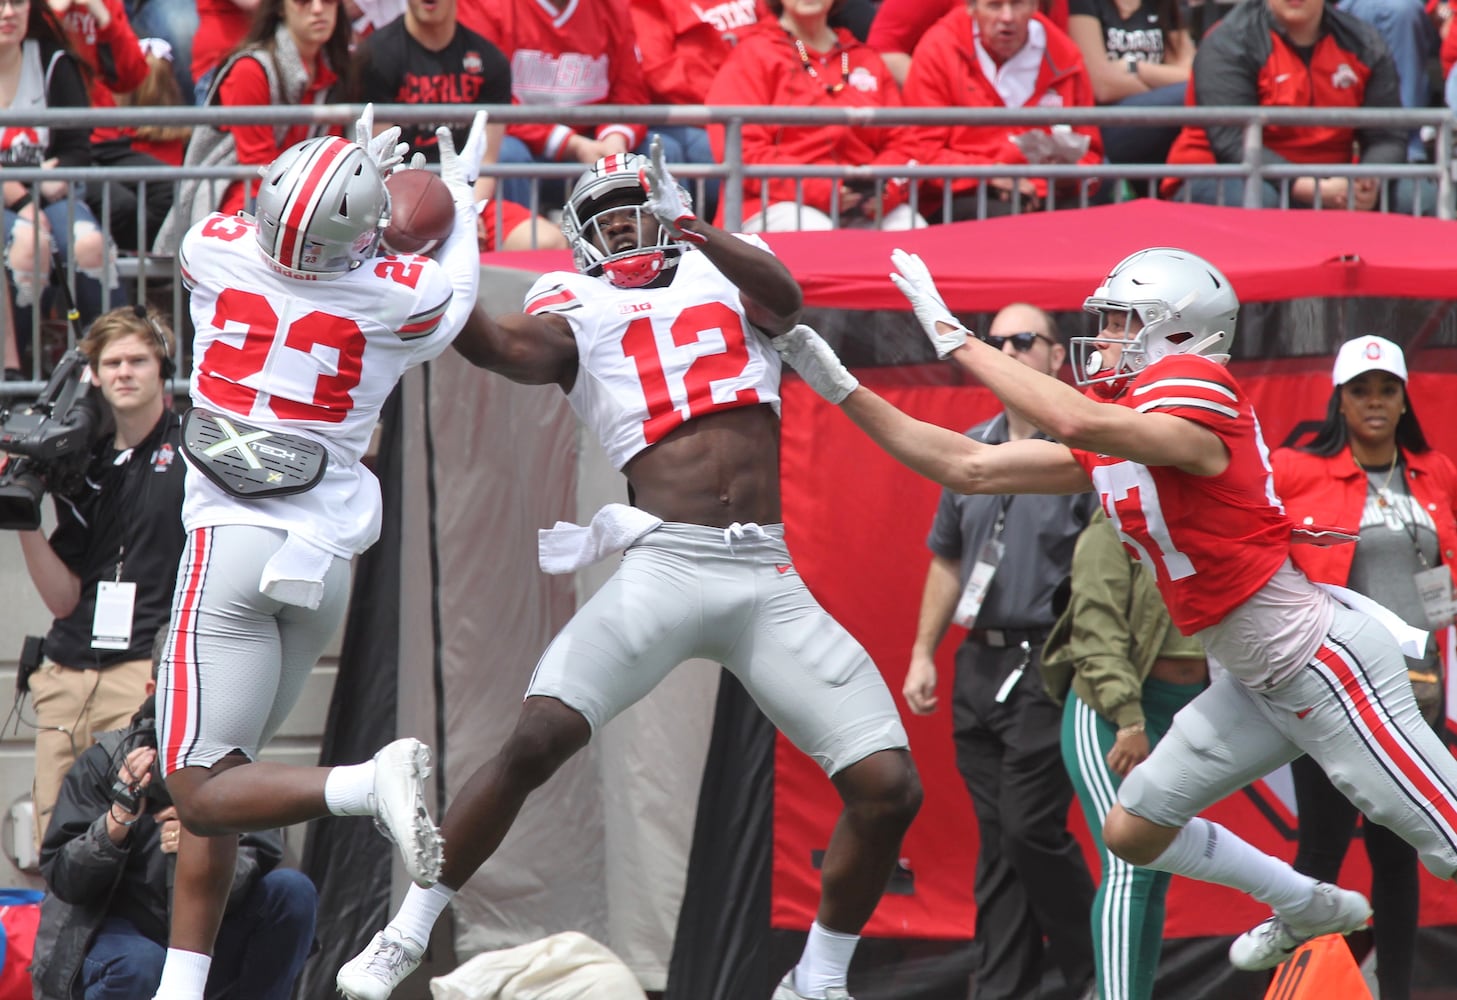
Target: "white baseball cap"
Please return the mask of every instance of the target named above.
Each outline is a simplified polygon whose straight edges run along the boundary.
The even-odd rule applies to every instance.
[[[1374,335],[1366,335],[1345,342],[1338,351],[1332,374],[1333,385],[1340,386],[1366,372],[1376,370],[1388,372],[1405,382],[1409,376],[1402,349],[1390,340]]]

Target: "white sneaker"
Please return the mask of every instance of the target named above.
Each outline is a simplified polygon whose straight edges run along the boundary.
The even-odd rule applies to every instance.
[[[1310,902],[1299,911],[1284,918],[1277,914],[1236,938],[1229,948],[1229,958],[1232,965],[1246,971],[1258,971],[1272,968],[1289,959],[1299,946],[1310,939],[1328,934],[1348,934],[1365,926],[1372,912],[1369,902],[1359,893],[1342,889],[1329,883],[1317,883]]]
[[[431,773],[431,756],[429,748],[418,740],[407,738],[392,742],[375,754],[374,785],[370,800],[378,828],[400,848],[408,876],[419,886],[427,888],[438,882],[443,858],[443,839],[425,807],[425,780]]]
[[[822,998],[812,998],[804,996],[796,991],[794,980],[794,969],[791,969],[785,976],[772,996],[771,1000],[853,1000],[844,988],[828,987]]]
[[[424,946],[407,937],[397,935],[387,927],[376,935],[362,952],[343,966],[337,975],[336,984],[340,993],[353,1000],[386,1000],[395,988],[419,966],[424,952]]]

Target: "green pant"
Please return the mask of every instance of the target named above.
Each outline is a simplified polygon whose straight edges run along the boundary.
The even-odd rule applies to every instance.
[[[1098,991],[1101,1000],[1151,1000],[1161,947],[1165,900],[1171,875],[1134,866],[1110,854],[1102,838],[1103,820],[1115,802],[1121,779],[1109,769],[1106,758],[1116,739],[1116,728],[1070,692],[1062,715],[1061,746],[1064,761],[1100,855],[1103,873],[1095,895],[1091,916]],[[1174,714],[1204,689],[1205,684],[1177,685],[1150,678],[1144,681],[1141,700],[1151,749],[1168,730]]]

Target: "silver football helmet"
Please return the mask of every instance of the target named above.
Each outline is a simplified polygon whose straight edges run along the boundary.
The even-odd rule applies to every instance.
[[[600,159],[579,178],[563,210],[561,228],[571,247],[576,267],[583,274],[604,278],[619,288],[645,287],[678,262],[688,243],[673,239],[670,231],[659,223],[645,207],[646,193],[639,175],[651,162],[644,155],[630,153],[609,155]],[[617,251],[611,248],[624,240],[629,223],[635,238]],[[684,190],[684,201],[691,206],[691,200]]]
[[[1071,338],[1074,376],[1079,385],[1108,384],[1120,388],[1129,377],[1171,354],[1198,354],[1222,363],[1228,360],[1240,303],[1227,278],[1209,262],[1191,252],[1162,247],[1140,250],[1118,263],[1084,304],[1084,309],[1100,317],[1098,335]],[[1107,313],[1125,313],[1124,334],[1105,330]],[[1109,366],[1098,349],[1098,344],[1122,346],[1118,360]]]
[[[303,141],[284,150],[264,172],[256,203],[257,241],[272,268],[290,277],[307,280],[331,279],[343,275],[375,255],[376,247],[389,219],[389,198],[376,165],[362,146],[339,137],[323,136]]]

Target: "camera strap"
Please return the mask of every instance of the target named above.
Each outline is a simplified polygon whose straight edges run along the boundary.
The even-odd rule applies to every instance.
[[[192,466],[230,495],[244,499],[275,497],[307,492],[322,479],[327,463],[327,452],[321,445],[302,437],[264,429],[232,417],[194,406],[182,419],[182,450]]]

